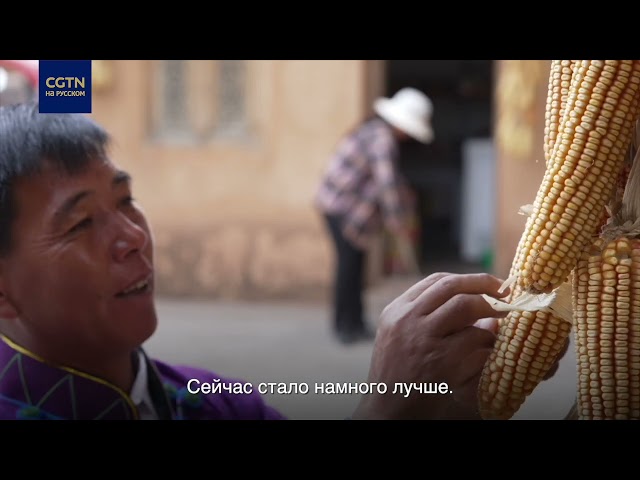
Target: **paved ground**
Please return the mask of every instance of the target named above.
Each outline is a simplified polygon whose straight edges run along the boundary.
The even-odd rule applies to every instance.
[[[318,382],[360,382],[366,379],[373,343],[365,343],[347,347],[338,344],[330,334],[327,307],[321,304],[303,304],[203,302],[160,299],[158,303],[160,325],[157,333],[147,344],[148,350],[158,357],[169,361],[203,366],[225,375],[244,379],[256,385],[262,382],[307,382],[311,388],[307,395],[283,394],[267,395],[267,401],[293,419],[340,419],[349,415],[356,404],[357,397],[342,394],[334,395],[313,394],[313,386]],[[513,419],[561,419],[571,406],[575,389],[575,357],[571,347],[555,377],[541,384]],[[376,318],[384,306],[410,284],[411,280],[397,280],[369,292],[367,302],[371,318]]]

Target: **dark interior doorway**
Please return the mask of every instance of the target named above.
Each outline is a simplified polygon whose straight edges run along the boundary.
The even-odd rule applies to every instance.
[[[433,125],[435,133],[435,141],[428,146],[413,141],[402,147],[401,170],[405,173],[418,197],[420,238],[416,247],[421,266],[425,272],[444,262],[459,264],[465,263],[461,255],[461,196],[464,142],[471,138],[490,138],[492,133],[492,101],[493,61],[485,60],[387,60],[386,65],[386,95],[390,96],[403,87],[410,86],[421,90],[430,97],[434,105]]]

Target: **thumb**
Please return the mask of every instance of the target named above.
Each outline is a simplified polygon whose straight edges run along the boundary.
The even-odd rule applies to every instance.
[[[477,320],[473,326],[479,328],[484,329],[490,331],[495,334],[499,333],[498,332],[499,326],[499,322],[497,318],[484,318]]]

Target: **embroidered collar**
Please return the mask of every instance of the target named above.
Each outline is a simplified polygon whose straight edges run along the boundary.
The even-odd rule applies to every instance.
[[[157,414],[149,392],[149,377],[147,367],[147,363],[145,355],[144,355],[141,350],[137,352],[137,373],[129,396],[138,409],[139,413],[141,419],[157,419]]]
[[[75,369],[50,363],[4,336],[0,336],[0,418],[33,419],[81,419],[85,420],[114,419],[127,420],[140,418],[137,402],[142,406],[143,418],[157,418],[170,419],[174,416],[173,409],[156,368],[140,348],[138,355],[138,367],[137,376],[130,395],[116,386],[100,378]],[[143,406],[152,406],[150,410],[145,410]]]

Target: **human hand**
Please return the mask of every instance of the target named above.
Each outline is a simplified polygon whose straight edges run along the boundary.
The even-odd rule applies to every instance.
[[[379,393],[376,389],[363,396],[352,418],[357,419],[426,419],[445,418],[454,401],[469,411],[476,411],[477,390],[482,370],[496,340],[497,318],[506,316],[507,312],[495,312],[480,294],[501,297],[507,295],[508,291],[498,292],[503,282],[488,274],[462,274],[436,273],[414,285],[388,305],[382,313],[370,366],[368,382],[375,384],[382,383],[388,387],[386,393]],[[445,382],[452,394],[429,393],[413,390],[393,393],[397,384],[420,385],[439,384]]]

